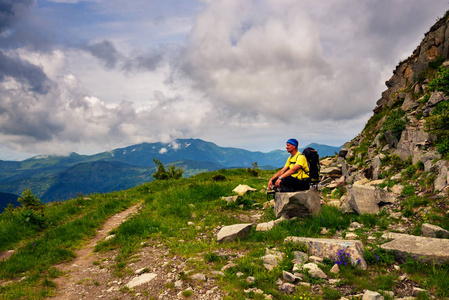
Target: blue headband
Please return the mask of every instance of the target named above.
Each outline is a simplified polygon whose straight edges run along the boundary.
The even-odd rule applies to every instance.
[[[298,147],[298,143],[299,144],[297,140],[292,138],[288,140],[287,143],[296,146],[294,147]]]

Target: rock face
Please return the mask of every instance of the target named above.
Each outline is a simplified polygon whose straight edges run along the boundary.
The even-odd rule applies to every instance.
[[[449,240],[425,237],[421,237],[401,234],[397,236],[394,240],[385,244],[381,245],[381,248],[386,250],[393,251],[397,261],[401,262],[405,262],[409,256],[414,260],[426,263],[430,263],[441,264],[449,262]]]
[[[313,215],[317,215],[321,212],[321,208],[319,192],[314,189],[309,189],[311,190],[291,193],[276,193],[275,198],[275,204],[274,211],[277,218],[282,217],[289,219],[295,217],[303,217]]]
[[[349,260],[352,264],[357,266],[363,269],[367,269],[367,264],[363,256],[363,245],[361,241],[353,240],[324,239],[316,238],[291,237],[287,237],[283,242],[291,242],[301,244],[306,244],[308,247],[309,255],[312,255],[324,258],[328,258],[332,259],[337,258],[339,251],[349,254]]]
[[[252,224],[234,224],[236,225],[226,226],[224,227],[218,232],[217,237],[217,241],[219,242],[230,241],[234,240],[238,238],[242,238],[249,234],[250,230],[251,230]]]

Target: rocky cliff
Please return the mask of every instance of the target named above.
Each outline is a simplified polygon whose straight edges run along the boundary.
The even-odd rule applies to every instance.
[[[374,109],[374,114],[367,123],[363,131],[356,138],[345,144],[337,163],[341,164],[346,183],[350,183],[365,178],[371,180],[383,179],[390,180],[394,175],[399,174],[408,168],[410,174],[414,169],[423,169],[420,175],[409,182],[416,186],[419,192],[433,192],[442,196],[447,196],[448,186],[448,166],[447,159],[449,151],[449,118],[448,114],[449,76],[449,15],[447,12],[426,34],[420,45],[416,48],[411,56],[398,64],[391,77],[386,83],[387,89],[383,92]]]

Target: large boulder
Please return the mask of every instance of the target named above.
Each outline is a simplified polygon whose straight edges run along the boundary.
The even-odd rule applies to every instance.
[[[349,255],[349,260],[351,264],[359,267],[362,269],[367,269],[367,264],[364,258],[363,253],[363,242],[356,240],[350,240],[328,239],[315,238],[297,237],[287,237],[283,242],[288,242],[307,245],[308,249],[309,255],[333,259],[338,258],[339,253],[344,253]]]
[[[386,204],[391,203],[395,201],[394,197],[384,190],[376,186],[358,185],[354,185],[348,189],[348,204],[353,210],[359,214],[372,213],[377,213],[380,207]]]
[[[445,239],[432,238],[428,237],[422,237],[402,234],[397,236],[394,240],[381,245],[382,249],[390,251],[393,251],[396,260],[401,263],[406,262],[408,257],[419,262],[441,264],[449,263],[449,240]]]
[[[312,215],[316,215],[320,214],[321,210],[321,205],[319,192],[315,189],[309,189],[311,190],[288,193],[275,193],[275,204],[274,211],[277,218],[282,217],[289,219],[295,217],[303,217]]]

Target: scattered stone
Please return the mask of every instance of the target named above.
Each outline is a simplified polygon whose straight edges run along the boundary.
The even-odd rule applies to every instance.
[[[291,294],[296,290],[296,286],[294,284],[288,283],[283,283],[280,287],[280,291],[281,291],[286,294]]]
[[[178,293],[178,297],[181,298],[187,298],[183,295],[188,293],[190,294],[193,294],[193,289],[192,287],[188,287],[188,288]]]
[[[145,269],[146,268],[142,268],[140,269],[139,269],[134,272],[136,275],[140,275],[140,274],[144,273]]]
[[[234,190],[233,188],[233,192],[237,193],[238,195],[242,196],[246,193],[251,191],[255,191],[257,190],[247,185],[245,185],[239,184]]]
[[[426,237],[439,238],[449,238],[449,231],[446,230],[438,226],[427,223],[424,223],[422,226],[422,236]]]
[[[340,283],[341,279],[329,279],[329,284],[334,285],[335,285],[339,283]]]
[[[125,285],[130,289],[142,284],[146,283],[154,279],[157,275],[158,274],[152,273],[146,273],[144,274],[134,278],[127,284]]]
[[[181,280],[177,280],[174,285],[175,288],[177,289],[181,289],[183,286],[183,281]]]
[[[283,279],[288,282],[293,283],[297,280],[301,279],[300,278],[289,272],[285,271],[283,271]]]
[[[310,255],[309,260],[314,263],[319,263],[323,262],[323,258],[321,257],[315,256],[311,256]]]
[[[224,272],[227,270],[236,266],[233,262],[231,262],[221,268],[221,271]]]
[[[247,277],[246,281],[249,283],[254,283],[255,281],[255,277],[251,276]]]
[[[232,203],[237,201],[240,196],[234,195],[235,196],[231,196],[225,197],[224,195],[221,199],[226,201],[228,203]]]
[[[307,269],[310,276],[315,278],[319,278],[326,279],[327,277],[327,275],[314,263],[308,263],[303,265],[303,270],[305,270]]]
[[[330,273],[337,274],[340,272],[339,267],[337,264],[334,264],[332,268],[330,269]]]
[[[275,225],[274,221],[269,221],[269,222],[257,224],[256,229],[256,231],[267,231],[271,230],[274,226]]]
[[[250,232],[252,225],[253,224],[234,224],[236,225],[226,226],[224,227],[218,232],[217,237],[217,241],[221,243],[221,242],[228,241],[233,241],[233,240],[246,237]]]
[[[295,251],[293,252],[294,256],[294,260],[292,260],[296,263],[303,263],[307,261],[308,261],[309,256],[305,253],[300,251]]]
[[[197,273],[191,276],[192,279],[202,281],[206,281],[207,279],[205,275],[201,273]]]
[[[236,276],[239,278],[245,275],[243,274],[245,273],[243,273],[239,271],[239,272],[236,273]]]
[[[362,228],[363,226],[363,225],[357,222],[353,222],[348,226],[351,228],[357,229],[358,228]]]
[[[345,237],[346,239],[351,240],[355,240],[359,237],[355,234],[353,233],[347,233]]]
[[[110,235],[104,238],[106,239],[103,240],[107,241],[114,238],[115,236],[115,234],[111,234],[113,235]]]
[[[384,300],[384,297],[377,292],[366,290],[364,294],[363,295],[362,300]]]

